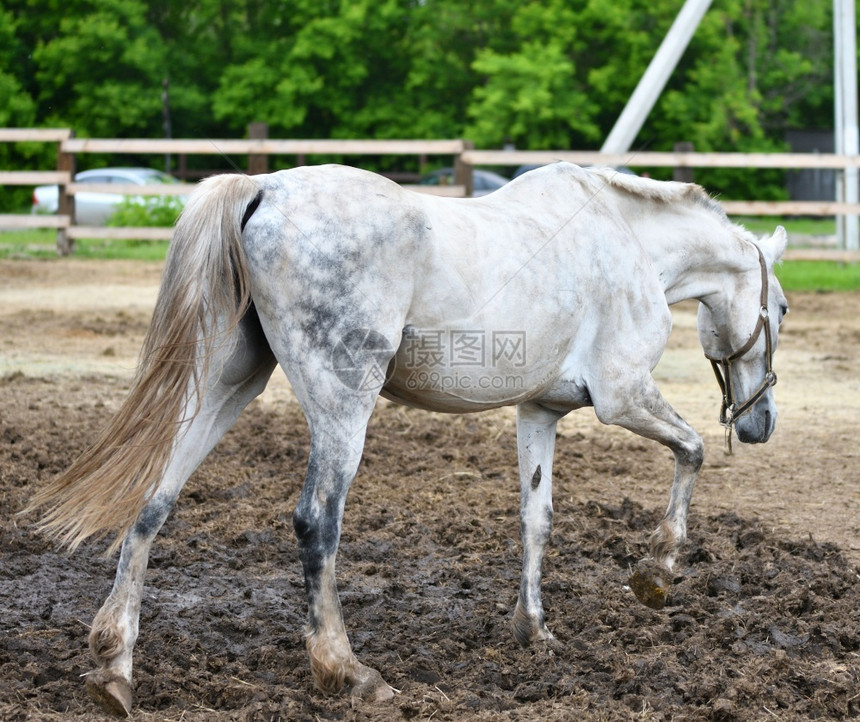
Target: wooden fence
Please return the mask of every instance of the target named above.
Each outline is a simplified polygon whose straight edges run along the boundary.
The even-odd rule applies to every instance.
[[[0,171],[0,186],[54,184],[59,186],[59,206],[57,215],[0,215],[0,228],[56,228],[59,254],[71,253],[76,238],[132,239],[155,240],[171,238],[171,228],[135,228],[79,226],[74,221],[74,196],[82,192],[98,192],[132,196],[153,195],[188,195],[194,184],[158,185],[81,184],[73,182],[78,157],[87,154],[203,155],[248,156],[248,173],[267,169],[269,156],[295,155],[300,161],[307,155],[332,156],[355,155],[447,156],[451,158],[455,171],[455,183],[449,186],[409,186],[422,191],[453,196],[471,196],[472,171],[475,166],[506,166],[537,165],[563,160],[585,165],[640,167],[671,167],[675,169],[712,168],[825,168],[841,170],[860,167],[860,157],[809,153],[741,153],[647,152],[623,154],[606,154],[588,151],[480,151],[464,140],[282,140],[263,138],[235,140],[80,139],[67,129],[24,129],[0,128],[0,142],[41,142],[57,144],[57,163],[55,171]],[[860,215],[860,204],[802,201],[722,201],[728,214],[753,216],[792,215],[816,216]],[[791,249],[790,258],[825,258],[849,262],[860,262],[860,251]]]
[[[860,168],[860,156],[845,156],[833,154],[805,153],[707,153],[685,152],[634,152],[623,154],[610,154],[588,151],[486,151],[470,150],[463,153],[462,159],[466,164],[502,166],[538,165],[558,161],[566,161],[582,165],[595,165],[636,168],[647,167],[670,167],[674,169],[717,168],[756,169],[833,169]],[[860,204],[813,201],[720,201],[726,212],[731,215],[764,216],[815,216],[860,215]]]
[[[70,159],[61,153],[58,145],[57,169],[53,171],[0,171],[0,186],[35,186],[45,184],[57,184],[65,187],[70,182],[72,174],[71,169],[64,166]],[[65,243],[66,230],[71,223],[71,215],[61,196],[57,215],[50,216],[10,215],[0,213],[0,228],[56,228],[58,232],[58,250],[62,249]],[[21,142],[55,143],[60,144],[71,136],[70,129],[34,129],[0,128],[0,142],[16,143]]]
[[[381,155],[450,156],[455,169],[455,184],[447,187],[414,186],[425,192],[462,196],[471,194],[471,172],[459,160],[463,152],[471,148],[471,143],[461,140],[282,140],[259,139],[239,140],[78,139],[67,129],[36,130],[0,128],[0,142],[15,142],[30,141],[58,143],[56,171],[32,172],[0,172],[0,185],[24,185],[57,184],[59,188],[59,207],[56,215],[0,215],[0,228],[56,228],[58,252],[63,255],[71,253],[77,238],[162,240],[171,238],[172,228],[144,227],[98,227],[77,225],[74,219],[74,196],[82,192],[107,193],[129,196],[187,196],[195,184],[144,185],[74,183],[78,156],[85,154],[177,154],[237,156],[247,154],[249,161],[248,173],[261,168],[260,159],[275,155],[294,155],[300,158],[306,155]]]

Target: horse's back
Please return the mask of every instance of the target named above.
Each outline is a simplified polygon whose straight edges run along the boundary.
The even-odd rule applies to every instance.
[[[245,248],[252,265],[271,290],[300,305],[315,299],[342,314],[344,304],[374,305],[400,315],[402,325],[441,330],[466,327],[499,328],[514,324],[538,337],[576,336],[579,324],[618,326],[631,307],[650,308],[655,300],[665,303],[645,253],[612,204],[611,191],[594,193],[600,181],[574,165],[560,164],[526,174],[495,193],[476,199],[453,199],[412,192],[377,174],[338,165],[303,167],[257,177],[264,198],[245,229]]]

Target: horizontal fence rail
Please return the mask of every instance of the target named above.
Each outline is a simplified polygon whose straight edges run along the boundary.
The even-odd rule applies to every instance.
[[[0,185],[9,185],[32,186],[52,184],[68,184],[71,180],[69,171],[0,171]]]
[[[173,227],[122,227],[70,225],[67,230],[68,237],[73,240],[81,239],[114,240],[133,240],[156,241],[171,240],[173,232]]]
[[[29,129],[27,128],[10,128],[0,127],[0,142],[61,142],[71,137],[72,133],[71,129],[55,128]]]
[[[786,168],[796,169],[805,168],[824,168],[841,169],[860,166],[860,156],[849,156],[819,153],[722,153],[700,152],[665,152],[603,153],[596,151],[542,151],[468,150],[463,152],[462,158],[464,162],[474,165],[518,166],[523,165],[539,165],[562,161],[585,165],[644,167],[709,168],[739,168],[743,169]]]
[[[71,223],[71,218],[67,215],[35,215],[13,214],[0,214],[0,229],[48,228],[63,229],[69,228]]]
[[[127,196],[185,196],[191,194],[196,184],[173,183],[140,185],[132,184],[90,183],[75,183],[67,184],[67,192],[73,195],[84,192],[95,193],[106,193]]]
[[[729,215],[747,216],[815,216],[860,215],[860,204],[830,201],[719,201],[721,205]]]
[[[460,155],[466,148],[466,142],[461,140],[287,140],[254,139],[246,140],[218,140],[92,139],[75,139],[63,142],[61,151],[71,153],[150,153],[154,154],[173,153],[220,155],[245,155],[249,154],[272,155],[298,155],[307,154],[330,155]]]
[[[422,140],[402,140],[270,139],[266,137],[245,139],[108,139],[76,138],[70,129],[34,129],[0,128],[0,142],[36,142],[57,144],[57,169],[49,171],[0,171],[0,186],[58,185],[59,189],[59,212],[54,215],[0,214],[0,228],[57,228],[59,253],[71,253],[75,238],[164,240],[171,238],[171,228],[90,227],[75,224],[74,198],[81,193],[108,193],[125,196],[187,196],[196,185],[192,183],[139,185],[82,183],[73,181],[78,156],[88,154],[152,154],[248,156],[250,172],[269,156],[297,156],[300,165],[306,156],[370,156],[375,155],[450,156],[456,171],[452,185],[432,186],[402,184],[406,188],[448,197],[471,196],[473,168],[477,166],[515,167],[567,161],[582,165],[638,168],[667,167],[678,169],[717,168],[754,169],[826,169],[843,170],[860,167],[860,157],[813,153],[738,153],[640,152],[609,154],[592,151],[539,151],[475,150],[469,141],[460,139]],[[860,215],[860,205],[831,201],[754,201],[725,200],[720,202],[728,214],[739,216],[829,216]],[[824,258],[846,262],[860,262],[860,252],[824,249],[790,249],[786,257],[806,259]]]

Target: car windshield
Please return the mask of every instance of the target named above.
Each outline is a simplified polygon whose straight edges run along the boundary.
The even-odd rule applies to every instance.
[[[109,175],[88,175],[90,176],[76,178],[76,182],[87,184],[105,184],[114,182],[114,178]]]

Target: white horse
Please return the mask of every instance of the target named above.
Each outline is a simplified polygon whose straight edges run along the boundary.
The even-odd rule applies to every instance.
[[[339,166],[306,167],[259,176],[221,175],[201,183],[178,221],[135,383],[121,410],[89,451],[34,499],[32,507],[48,505],[42,528],[73,548],[90,536],[115,533],[122,546],[114,588],[93,621],[89,644],[99,667],[87,676],[87,689],[105,708],[124,715],[131,709],[132,658],[148,551],[187,479],[250,401],[263,390],[277,363],[285,371],[310,426],[311,444],[306,480],[293,516],[308,602],[307,648],[316,687],[330,693],[347,686],[354,694],[383,700],[393,694],[378,672],[357,661],[346,635],[335,580],[335,562],[346,495],[362,455],[366,426],[378,395],[423,409],[460,413],[516,404],[524,560],[512,628],[520,644],[553,639],[545,623],[540,587],[542,561],[552,525],[552,468],[556,421],[573,409],[592,405],[598,418],[664,444],[675,454],[675,471],[668,510],[650,540],[651,557],[634,573],[630,584],[643,602],[660,608],[685,534],[688,506],[704,453],[701,438],[666,404],[651,375],[670,335],[670,304],[686,299],[699,299],[699,338],[724,387],[723,418],[742,442],[765,442],[775,427],[771,357],[787,302],[771,269],[786,247],[785,231],[759,241],[731,221],[697,185],[662,182],[559,163],[528,173],[492,195],[477,200],[447,199],[412,193],[375,174]]]

